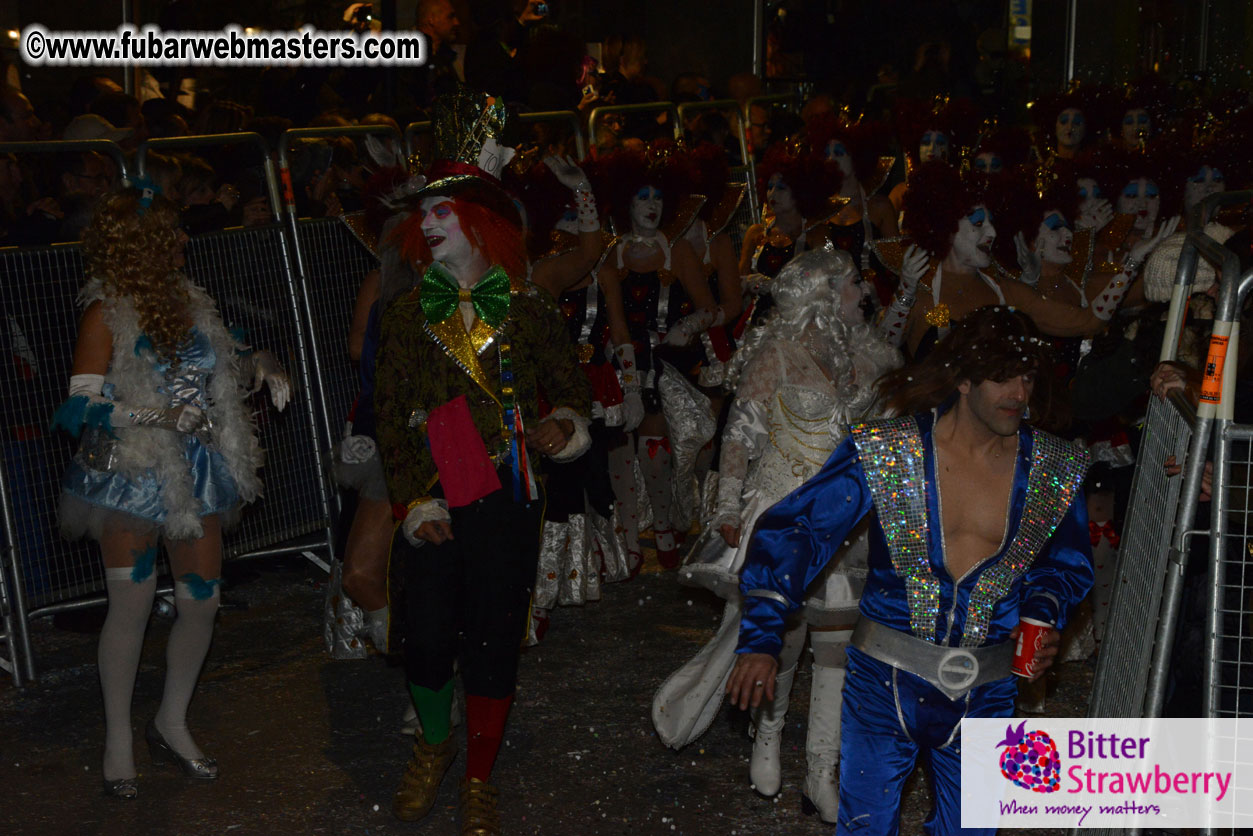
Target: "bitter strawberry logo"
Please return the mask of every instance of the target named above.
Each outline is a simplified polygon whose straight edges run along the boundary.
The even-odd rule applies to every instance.
[[[1025,721],[1015,729],[1011,725],[1007,726],[1006,738],[996,745],[1005,749],[1001,752],[999,763],[1003,776],[1014,784],[1034,792],[1051,793],[1059,789],[1060,771],[1060,760],[1056,744],[1046,732],[1038,730],[1025,731]]]

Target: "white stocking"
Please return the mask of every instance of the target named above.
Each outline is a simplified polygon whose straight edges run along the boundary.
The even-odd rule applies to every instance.
[[[634,466],[634,448],[629,442],[608,451],[608,463],[617,514],[618,524],[623,527],[623,538],[634,566],[638,566],[642,559],[642,552],[639,542],[639,504],[637,500]]]
[[[671,552],[676,548],[671,514],[672,504],[672,479],[671,456],[665,437],[641,435],[638,440],[637,453],[644,477],[649,500],[653,513],[654,531],[658,552]]]
[[[171,630],[167,648],[167,671],[162,702],[153,724],[174,751],[182,758],[197,759],[204,757],[187,730],[186,713],[209,648],[220,598],[216,581],[197,581],[190,584],[180,581],[176,583],[175,594],[178,616]]]
[[[135,777],[131,720],[131,707],[134,685],[146,629],[156,589],[156,577],[151,572],[141,583],[132,580],[132,568],[107,568],[105,572],[108,601],[108,610],[98,645],[98,665],[104,703],[106,735],[102,777],[107,781]]]

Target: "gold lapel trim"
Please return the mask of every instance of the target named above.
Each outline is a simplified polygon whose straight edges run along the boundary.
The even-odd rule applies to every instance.
[[[489,383],[479,360],[471,336],[465,329],[461,320],[460,312],[456,311],[453,315],[438,324],[426,320],[423,327],[425,332],[463,372],[467,374],[483,391],[499,404],[499,398]],[[483,325],[476,318],[475,325]],[[494,330],[489,336],[495,337]]]

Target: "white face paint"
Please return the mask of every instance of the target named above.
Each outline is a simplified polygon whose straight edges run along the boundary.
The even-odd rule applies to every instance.
[[[1146,178],[1138,178],[1127,183],[1117,199],[1116,209],[1119,213],[1136,215],[1133,228],[1141,232],[1148,232],[1154,227],[1160,208],[1160,196],[1158,187],[1153,181]]]
[[[1073,241],[1073,234],[1061,212],[1056,210],[1045,211],[1043,219],[1038,229],[1036,238],[1033,246],[1043,262],[1058,264],[1068,264],[1072,262],[1073,256],[1071,249]]]
[[[781,174],[776,173],[769,179],[767,193],[767,204],[775,215],[788,213],[797,210],[794,195],[790,187],[784,182]]]
[[[843,142],[837,139],[833,139],[827,144],[826,153],[827,159],[835,161],[839,167],[846,181],[854,177],[851,155],[848,152]]]
[[[1127,145],[1140,145],[1147,137],[1151,127],[1150,115],[1142,108],[1133,108],[1126,111],[1123,118],[1121,129],[1122,141]]]
[[[952,243],[952,254],[957,264],[964,268],[973,270],[987,267],[991,262],[990,248],[995,238],[996,232],[992,224],[991,217],[985,206],[977,205],[969,215],[961,219]]]
[[[422,218],[422,230],[434,259],[450,266],[464,264],[469,260],[475,249],[467,238],[453,209],[452,201],[447,196],[432,196],[422,199],[419,210]]]
[[[1075,108],[1068,108],[1059,113],[1055,127],[1056,138],[1059,146],[1064,148],[1075,149],[1081,144],[1086,136],[1086,121],[1082,112]]]
[[[1002,159],[997,154],[990,152],[984,152],[977,155],[973,162],[973,167],[976,172],[983,174],[997,174],[1002,172],[1004,167]]]
[[[1189,211],[1210,195],[1225,191],[1226,187],[1224,176],[1220,170],[1207,165],[1202,165],[1198,171],[1187,179],[1184,189],[1184,202],[1185,210]]]
[[[934,159],[947,160],[949,156],[949,139],[945,133],[935,130],[926,130],[920,139],[919,158],[920,162],[927,162]]]
[[[634,232],[638,234],[653,233],[659,228],[663,205],[661,191],[652,186],[644,186],[632,199],[630,214]]]

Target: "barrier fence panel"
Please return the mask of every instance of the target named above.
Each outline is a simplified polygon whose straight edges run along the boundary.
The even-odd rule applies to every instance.
[[[318,289],[311,282],[312,271],[317,269],[303,249],[288,155],[294,143],[304,139],[381,136],[398,143],[403,139],[397,132],[387,126],[354,126],[329,128],[304,128],[285,131],[280,138],[278,152],[279,167],[283,182],[287,239],[291,257],[289,262],[294,288],[301,310],[300,320],[307,323],[317,322],[312,303]],[[323,344],[311,330],[308,334],[308,350],[305,356],[310,366],[310,375],[316,388],[313,394],[318,413],[319,439],[314,451],[319,457],[328,456],[342,428],[343,414],[333,414],[328,393],[321,388],[324,379],[323,356],[338,355],[336,346]],[[350,319],[352,308],[349,304],[335,320],[340,321]],[[323,490],[329,492],[329,468],[324,468]],[[337,512],[339,508],[339,495],[333,494]],[[354,278],[359,285],[361,276]]]
[[[353,308],[363,277],[379,266],[376,259],[339,218],[301,219],[296,226],[298,241],[306,267],[312,317],[310,329],[321,352],[321,379],[323,393],[336,440],[359,389],[358,365],[348,356],[347,341]]]
[[[1214,573],[1216,606],[1212,633],[1214,670],[1212,690],[1208,694],[1208,716],[1225,717],[1253,717],[1253,426],[1232,424],[1219,438],[1220,445],[1226,448],[1226,472],[1221,493],[1215,496],[1216,513],[1224,513],[1226,529]]]
[[[1174,523],[1172,509],[1177,508],[1182,480],[1167,476],[1163,464],[1170,455],[1183,462],[1191,439],[1195,412],[1179,392],[1174,392],[1168,401],[1151,398],[1145,423],[1113,582],[1110,604],[1089,707],[1090,717],[1140,717],[1144,707],[1155,633],[1145,621],[1145,614],[1159,612]]]
[[[652,114],[667,114],[670,122],[671,132],[675,139],[682,138],[682,128],[675,105],[668,101],[660,101],[623,105],[608,105],[595,108],[590,112],[588,132],[590,143],[595,146],[598,142],[598,130],[607,117],[634,117]]]
[[[49,428],[52,414],[66,397],[79,316],[76,300],[82,284],[81,256],[76,246],[0,250],[0,304],[4,317],[5,356],[0,366],[0,412],[3,416],[4,447],[0,452],[5,490],[4,527],[13,585],[15,633],[24,634],[25,617],[58,602],[104,591],[103,572],[94,548],[84,541],[70,542],[60,536],[56,517],[61,475],[78,445],[74,440]],[[33,660],[28,661],[28,675],[33,678]]]
[[[312,534],[320,535],[318,547],[330,548],[329,515],[325,494],[325,477],[316,455],[318,435],[308,406],[308,385],[297,371],[304,363],[299,308],[286,274],[282,228],[278,224],[202,235],[188,243],[186,272],[216,300],[225,324],[252,348],[271,350],[288,371],[293,383],[292,403],[282,414],[273,409],[266,390],[253,394],[253,407],[266,457],[262,476],[266,489],[263,497],[245,509],[239,527],[225,537],[226,554],[231,557],[242,556]],[[291,551],[303,551],[307,545],[291,547]]]

